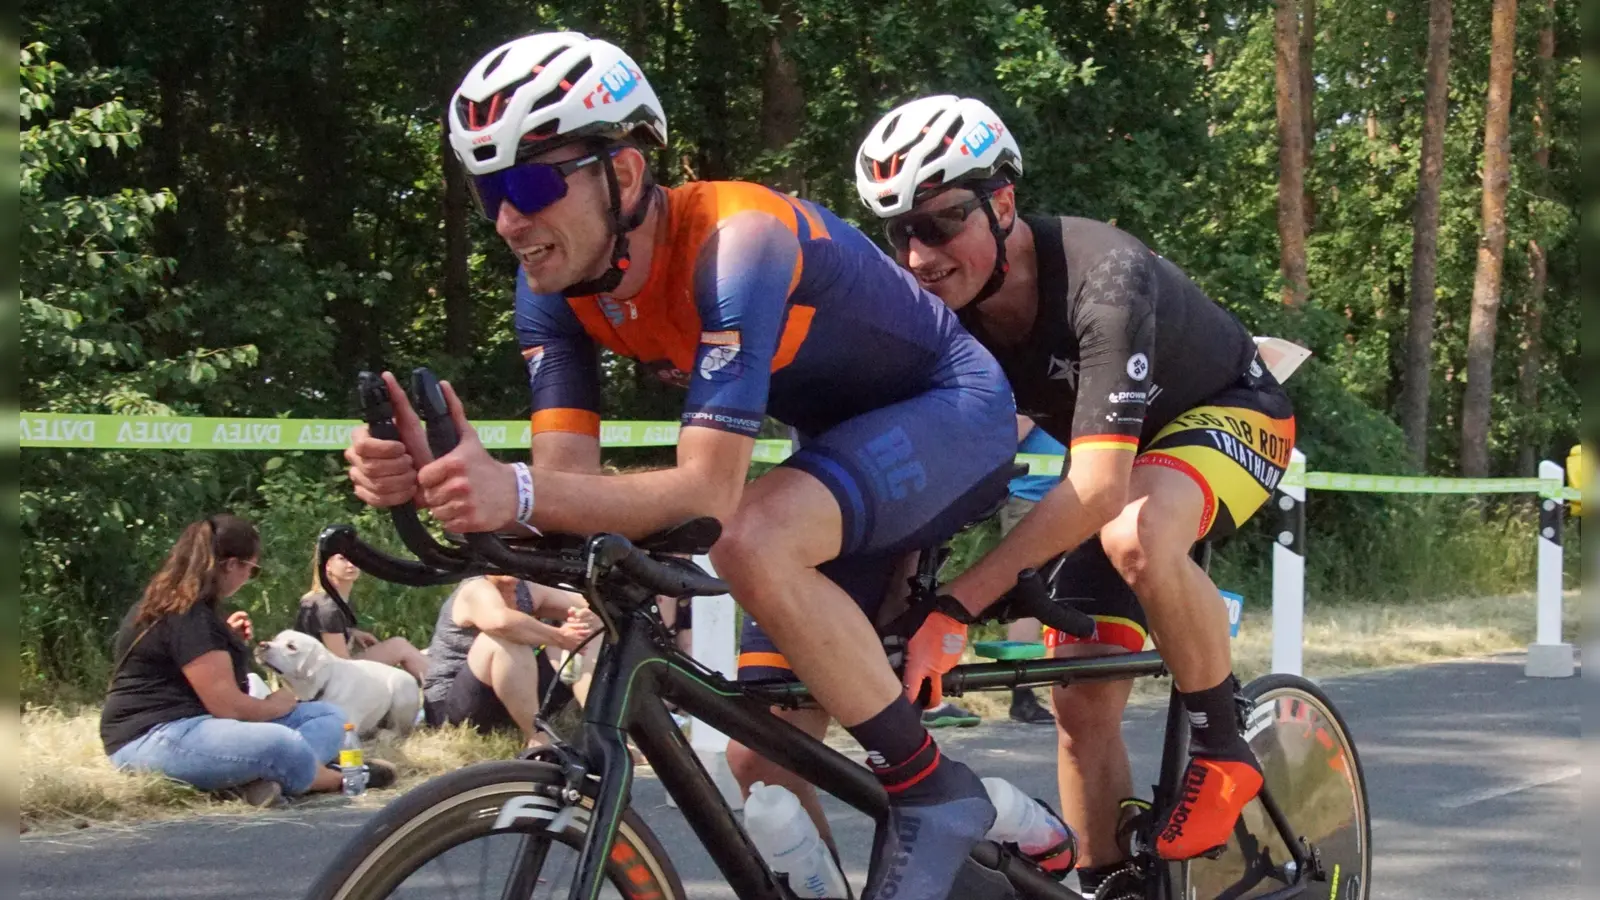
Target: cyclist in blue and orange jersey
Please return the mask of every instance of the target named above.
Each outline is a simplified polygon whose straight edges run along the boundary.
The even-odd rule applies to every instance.
[[[1179,803],[1157,813],[1156,851],[1165,859],[1188,859],[1226,841],[1244,805],[1258,793],[1263,776],[1238,722],[1226,610],[1216,586],[1188,554],[1197,540],[1227,535],[1263,505],[1288,465],[1296,429],[1289,399],[1258,356],[1253,338],[1235,317],[1204,294],[1178,267],[1112,225],[1081,218],[1018,215],[1014,181],[1023,171],[1018,143],[994,111],[978,100],[942,95],[914,100],[891,111],[872,127],[857,156],[857,185],[862,201],[882,220],[900,262],[952,308],[1004,365],[1021,413],[1069,448],[1068,474],[989,553],[945,587],[949,595],[909,643],[905,672],[908,690],[948,669],[942,655],[926,653],[1013,586],[1018,571],[1072,550],[1059,581],[1075,596],[1091,596],[1099,633],[1087,643],[1056,639],[1058,655],[1096,655],[1142,649],[1147,620],[1191,721],[1191,757]],[[1133,789],[1119,724],[1131,681],[1070,686],[1053,694],[1062,731],[1058,756],[1063,813],[1084,832],[1087,885],[1113,873],[1128,852],[1116,842],[1118,806]]]
[[[571,33],[545,33],[514,39],[476,63],[450,103],[449,135],[484,211],[518,259],[515,326],[527,364],[533,407],[532,465],[498,463],[477,441],[452,390],[445,393],[462,435],[459,447],[435,461],[402,391],[386,373],[403,441],[382,441],[359,429],[347,456],[358,497],[378,507],[416,500],[447,528],[468,534],[527,524],[548,531],[643,535],[707,514],[727,523],[711,558],[773,648],[750,661],[788,667],[867,750],[869,764],[890,795],[890,819],[880,827],[865,897],[929,900],[946,897],[958,868],[993,820],[994,810],[976,774],[938,752],[887,660],[870,618],[907,552],[940,541],[1002,499],[1014,449],[1014,402],[999,365],[946,307],[853,227],[816,205],[744,183],[696,183],[671,190],[652,185],[643,146],[665,146],[667,126],[655,94],[634,62],[610,43]],[[675,468],[605,476],[600,469],[598,350],[603,347],[637,360],[661,378],[688,388]],[[802,432],[799,450],[781,465],[746,485],[757,430],[768,414]]]

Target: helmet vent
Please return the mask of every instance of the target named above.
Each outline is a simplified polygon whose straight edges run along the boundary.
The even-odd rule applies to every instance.
[[[898,114],[888,119],[880,133],[879,140],[887,140],[893,132],[901,118]]]
[[[580,79],[589,72],[592,66],[591,57],[584,56],[571,67],[554,88],[537,99],[531,108],[530,112],[537,111],[560,102]]]
[[[489,61],[484,68],[485,77],[487,77],[497,69],[510,53],[511,48],[508,46]]]
[[[473,154],[474,158],[481,162],[490,160],[496,155],[496,148],[490,144],[473,148]]]
[[[964,123],[962,118],[957,117],[946,132],[943,138],[942,143],[947,146],[951,144],[960,132]]]

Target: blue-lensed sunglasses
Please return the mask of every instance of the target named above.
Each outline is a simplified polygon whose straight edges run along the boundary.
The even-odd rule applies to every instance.
[[[482,175],[473,176],[469,181],[482,214],[491,221],[496,220],[502,203],[508,201],[523,215],[533,215],[566,196],[568,192],[567,178],[574,172],[600,161],[606,154],[601,152],[554,164],[538,163],[525,163]]]

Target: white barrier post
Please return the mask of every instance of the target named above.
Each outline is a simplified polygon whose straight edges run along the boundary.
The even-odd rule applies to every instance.
[[[1279,531],[1273,550],[1273,607],[1272,672],[1302,675],[1305,583],[1305,545],[1306,524],[1305,511],[1306,491],[1303,486],[1280,485],[1273,499],[1279,512]],[[1298,449],[1291,454],[1291,467],[1304,472],[1306,457]]]
[[[1562,641],[1563,533],[1565,502],[1557,497],[1545,496],[1540,499],[1539,531],[1537,538],[1537,552],[1536,631],[1535,642],[1529,646],[1525,674],[1529,677],[1562,678],[1575,675],[1575,655],[1573,646]],[[1561,466],[1551,461],[1542,461],[1539,467],[1539,478],[1563,485],[1566,474]]]
[[[693,600],[690,655],[700,663],[730,679],[737,678],[736,604],[730,595],[698,597]],[[742,810],[741,793],[728,765],[726,755],[729,737],[699,719],[692,719],[689,727],[690,745],[732,809]],[[699,555],[694,561],[714,576],[715,572],[708,557]],[[669,805],[676,806],[669,794]]]

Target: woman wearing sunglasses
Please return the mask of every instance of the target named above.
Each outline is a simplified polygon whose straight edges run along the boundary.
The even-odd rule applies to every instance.
[[[640,68],[616,46],[572,32],[524,36],[494,49],[470,69],[448,109],[449,139],[487,216],[519,260],[514,322],[528,371],[532,411],[532,465],[498,463],[478,443],[452,390],[444,390],[463,437],[458,449],[434,461],[405,395],[386,375],[403,441],[378,441],[359,428],[347,455],[359,497],[380,508],[413,499],[451,530],[467,533],[525,526],[574,533],[614,531],[636,538],[698,516],[714,516],[725,525],[712,561],[751,618],[742,638],[742,676],[801,677],[825,709],[794,713],[818,737],[835,715],[868,751],[893,800],[875,879],[895,879],[898,900],[941,898],[995,813],[976,774],[938,751],[889,663],[871,623],[905,553],[940,541],[1002,499],[1013,450],[1014,407],[1000,367],[947,310],[856,229],[817,204],[743,182],[696,182],[666,189],[651,183],[648,149],[666,147],[666,116]],[[659,378],[687,389],[675,468],[609,476],[600,471],[600,347],[635,360]],[[746,485],[756,437],[768,416],[802,433],[801,450]],[[902,808],[921,823],[902,830]]]
[[[221,513],[187,526],[161,567],[123,621],[114,642],[115,662],[101,719],[101,735],[105,750],[119,768],[160,773],[206,791],[224,791],[256,806],[271,806],[286,794],[340,790],[341,774],[328,765],[338,754],[346,718],[336,706],[321,702],[300,702],[285,688],[259,699],[249,695],[247,683],[252,629],[247,615],[237,611],[224,620],[218,607],[259,571],[260,538],[250,521]],[[372,787],[393,782],[394,767],[380,760],[368,760]]]
[[[942,635],[964,633],[964,621],[1012,588],[1017,572],[1073,550],[1059,577],[1097,618],[1098,633],[1086,643],[1052,633],[1046,640],[1060,657],[1142,650],[1148,626],[1174,676],[1190,717],[1192,758],[1186,784],[1200,786],[1174,810],[1162,810],[1157,849],[1166,859],[1187,859],[1225,842],[1241,809],[1260,790],[1260,767],[1239,731],[1234,704],[1227,614],[1216,587],[1188,555],[1197,539],[1226,536],[1260,507],[1286,469],[1295,432],[1289,399],[1258,357],[1252,337],[1234,316],[1209,298],[1179,269],[1123,230],[1084,218],[1018,215],[1014,182],[1023,172],[1018,142],[991,108],[975,99],[943,95],[917,99],[892,110],[870,130],[857,155],[859,197],[881,219],[899,262],[945,302],[1002,364],[1015,392],[1018,410],[1070,449],[1070,470],[985,557],[945,587],[956,603],[931,617],[908,646],[907,677],[944,664],[917,652]],[[1082,836],[1086,892],[1117,871],[1128,852],[1115,841],[1120,804],[1133,790],[1120,725],[1131,682],[1074,685],[1053,693],[1060,733],[1058,768],[1063,814]]]

